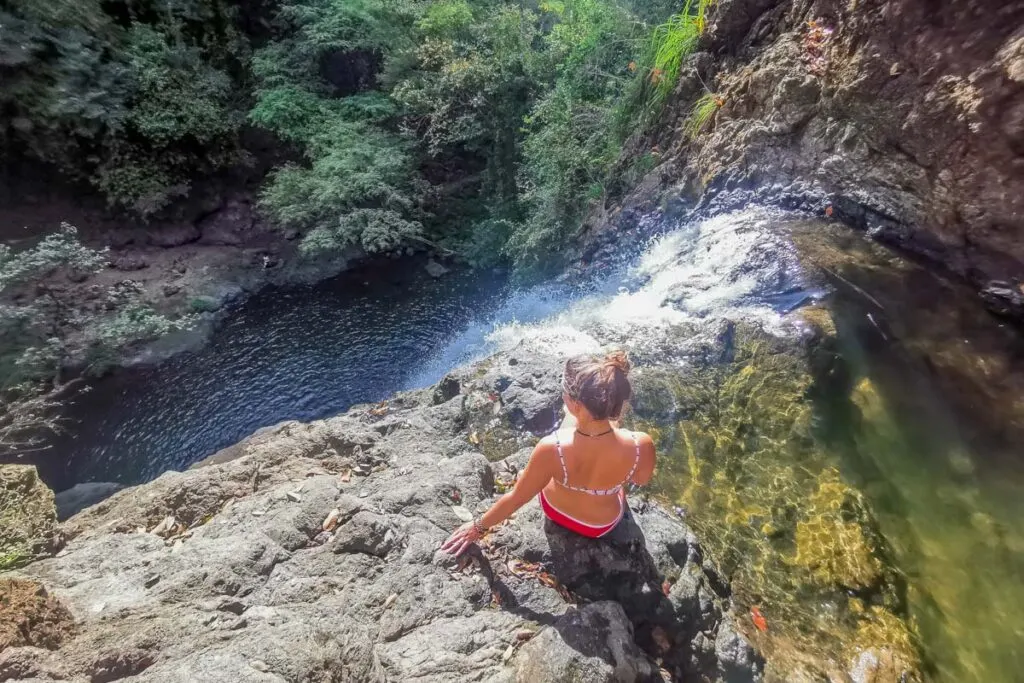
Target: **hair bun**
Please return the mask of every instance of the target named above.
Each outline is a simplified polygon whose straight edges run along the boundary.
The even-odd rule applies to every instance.
[[[624,374],[628,374],[631,368],[631,364],[625,351],[621,350],[616,350],[607,354],[604,360],[604,366],[616,368]]]

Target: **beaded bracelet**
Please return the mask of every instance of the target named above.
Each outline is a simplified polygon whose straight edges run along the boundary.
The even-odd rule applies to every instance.
[[[475,530],[482,536],[486,533],[487,529],[488,528],[484,527],[478,519],[474,519],[472,523]]]

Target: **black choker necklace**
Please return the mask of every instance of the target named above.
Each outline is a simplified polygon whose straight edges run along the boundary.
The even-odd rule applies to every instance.
[[[610,428],[606,431],[595,434],[591,434],[584,432],[577,428],[575,431],[579,434],[588,437],[599,437],[610,433],[614,431],[614,428]]]

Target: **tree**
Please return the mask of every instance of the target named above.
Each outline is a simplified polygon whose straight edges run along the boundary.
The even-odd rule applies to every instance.
[[[63,373],[75,353],[88,369],[99,370],[120,351],[137,342],[157,337],[190,324],[189,318],[172,321],[158,314],[145,304],[137,285],[129,281],[120,283],[93,300],[82,298],[80,290],[59,286],[60,278],[80,281],[107,266],[106,253],[82,245],[73,226],[63,223],[59,231],[44,238],[33,247],[18,252],[7,245],[0,245],[0,414],[0,454],[15,454],[44,447],[48,433],[60,428],[54,411],[77,385],[77,380],[64,380]]]

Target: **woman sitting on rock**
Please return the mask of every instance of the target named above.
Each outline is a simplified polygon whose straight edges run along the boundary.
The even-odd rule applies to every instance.
[[[457,556],[482,536],[488,528],[501,523],[536,495],[546,516],[555,523],[584,536],[598,538],[613,530],[626,511],[625,488],[630,483],[643,485],[649,482],[655,466],[655,448],[647,433],[619,429],[616,422],[632,392],[628,376],[630,365],[625,353],[617,350],[604,358],[577,357],[567,361],[563,376],[563,401],[575,424],[540,440],[512,490],[505,494],[482,516],[458,528],[441,547]]]

